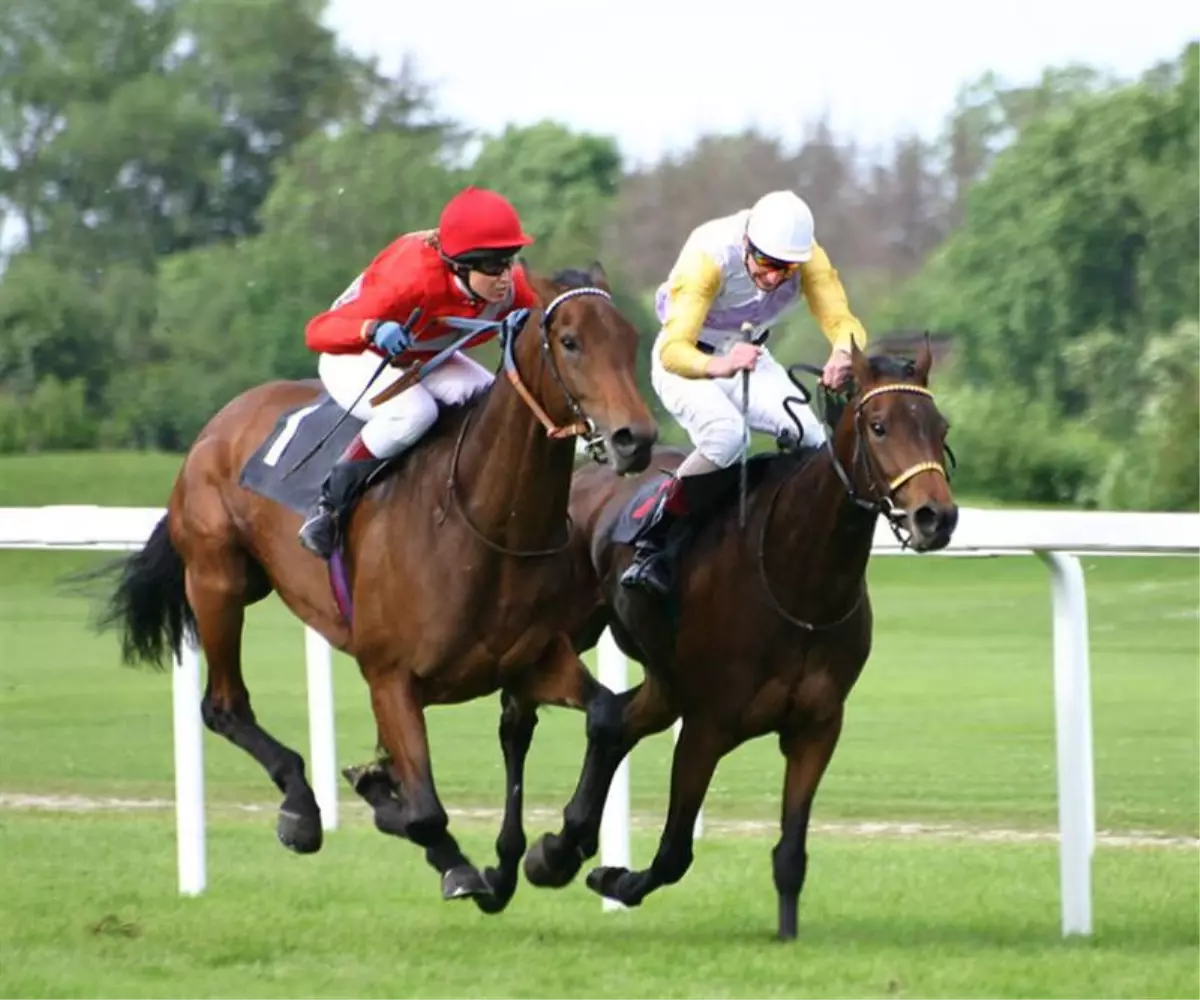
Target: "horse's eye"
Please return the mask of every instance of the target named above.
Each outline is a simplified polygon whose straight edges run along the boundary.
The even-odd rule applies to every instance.
[[[570,335],[564,335],[559,338],[560,344],[565,352],[572,353],[577,353],[579,350],[578,342],[574,336]]]
[[[872,421],[870,424],[870,429],[875,436],[881,438],[885,436],[886,432],[884,424],[879,421]]]

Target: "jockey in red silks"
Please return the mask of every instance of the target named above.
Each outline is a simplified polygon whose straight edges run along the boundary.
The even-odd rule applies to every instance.
[[[494,191],[467,187],[444,206],[437,229],[404,234],[384,249],[327,310],[314,317],[306,327],[306,346],[320,354],[318,369],[321,381],[333,400],[366,423],[327,475],[320,498],[298,532],[303,547],[327,560],[334,549],[338,517],[379,464],[414,445],[437,419],[439,403],[458,404],[490,385],[493,375],[459,350],[411,387],[375,407],[368,400],[403,376],[407,368],[443,350],[463,334],[444,324],[447,317],[503,321],[504,326],[484,330],[462,346],[473,347],[523,324],[537,298],[516,260],[519,249],[532,243],[510,201]],[[363,392],[384,357],[392,359],[367,394]],[[408,320],[419,307],[420,317],[409,327]]]

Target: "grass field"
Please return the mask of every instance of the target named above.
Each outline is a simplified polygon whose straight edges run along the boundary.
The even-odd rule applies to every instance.
[[[851,701],[843,739],[817,799],[799,943],[775,945],[770,863],[783,765],[772,740],[747,745],[722,762],[705,807],[710,826],[686,880],[653,896],[637,911],[606,915],[580,882],[556,894],[523,885],[508,912],[495,919],[438,899],[436,878],[412,846],[377,834],[346,791],[343,826],[314,858],[289,856],[273,839],[275,789],[252,761],[217,737],[207,736],[210,889],[200,900],[175,896],[173,816],[160,802],[173,795],[169,676],[118,667],[114,639],[88,633],[88,604],[56,591],[56,580],[103,557],[81,553],[0,553],[0,803],[0,996],[455,996],[890,996],[1198,996],[1200,757],[1196,561],[1180,559],[1086,559],[1091,624],[1098,825],[1103,832],[1193,839],[1192,846],[1099,846],[1094,865],[1096,935],[1088,941],[1059,939],[1057,845],[1012,834],[1052,833],[1056,822],[1049,591],[1045,569],[1033,559],[879,558],[869,569],[877,619],[875,652]],[[436,778],[461,838],[478,863],[490,859],[496,821],[455,811],[499,807],[503,790],[494,699],[429,713]],[[178,464],[173,457],[0,461],[0,505],[81,502],[161,505]],[[302,629],[274,598],[250,611],[246,672],[260,720],[276,735],[307,753]],[[550,710],[537,730],[527,781],[531,836],[548,828],[573,788],[582,748],[582,717]],[[632,758],[636,865],[649,862],[665,810],[670,736],[640,746]],[[353,662],[334,659],[339,759],[356,762],[370,754],[374,730]],[[16,808],[16,795],[138,799],[143,806],[72,812]],[[938,825],[942,832],[863,834],[863,821]]]

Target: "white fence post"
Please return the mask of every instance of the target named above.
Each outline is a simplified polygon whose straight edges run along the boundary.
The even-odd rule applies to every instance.
[[[330,645],[320,633],[310,627],[305,626],[305,651],[310,737],[310,767],[314,792],[320,810],[323,831],[337,830],[339,819],[335,726],[332,673],[332,651]]]
[[[1058,552],[1038,552],[1051,571],[1053,601],[1054,682],[1060,851],[1061,912],[1063,936],[1092,934],[1091,866],[1095,840],[1095,817],[1087,605],[1084,577],[1078,558]]]
[[[600,845],[601,864],[608,866],[629,867],[631,859],[630,842],[630,824],[631,820],[629,774],[629,759],[627,755],[619,765],[612,782],[602,815]],[[627,690],[627,661],[608,628],[605,628],[598,645],[598,672],[600,682],[616,694]],[[605,911],[622,910],[624,905],[614,900],[604,898],[602,904]]]
[[[201,696],[200,651],[185,638],[179,658],[174,660],[172,672],[173,729],[176,806],[178,885],[180,894],[193,896],[202,893],[206,887],[203,731],[200,707]]]

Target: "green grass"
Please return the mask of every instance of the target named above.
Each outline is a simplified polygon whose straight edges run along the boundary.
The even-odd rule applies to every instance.
[[[174,895],[174,830],[168,809],[80,815],[0,810],[0,996],[309,995],[609,995],[1197,996],[1197,859],[1194,848],[1098,848],[1095,865],[1095,938],[1084,942],[1059,939],[1056,846],[814,832],[798,945],[772,944],[771,835],[715,833],[699,842],[692,872],[633,912],[605,916],[581,883],[554,894],[523,885],[509,913],[489,920],[470,907],[442,904],[419,850],[376,833],[345,791],[345,823],[316,858],[295,858],[278,847],[272,832],[278,795],[255,763],[223,740],[207,734],[210,890],[201,900]],[[813,819],[901,821],[1052,831],[1056,820],[1049,583],[1035,559],[887,558],[870,565],[877,644],[849,707],[845,733],[818,796]],[[56,579],[105,557],[82,553],[0,552],[0,792],[171,799],[170,677],[118,666],[115,640],[88,632],[89,603],[57,592]],[[1085,559],[1091,624],[1098,827],[1195,837],[1200,826],[1200,688],[1195,559]],[[57,502],[162,503],[176,460],[107,458],[28,460],[18,489],[0,461],[0,504]],[[302,628],[274,598],[250,610],[246,641],[247,678],[260,719],[277,736],[308,754]],[[500,806],[503,780],[496,737],[497,701],[493,698],[429,713],[437,785],[448,809]],[[526,778],[532,836],[547,828],[575,785],[583,741],[579,714],[544,710]],[[723,761],[705,806],[712,819],[777,821],[783,767],[775,743],[763,738]],[[636,864],[648,863],[665,810],[671,738],[666,733],[639,746],[632,758]],[[335,657],[338,753],[342,763],[366,759],[375,737],[365,689],[351,660]],[[454,824],[475,860],[489,860],[496,823],[455,816]]]
[[[229,996],[594,996],[598,997],[997,996],[1196,996],[1197,885],[1194,858],[1186,851],[1099,849],[1096,861],[1097,932],[1093,939],[1062,942],[1058,937],[1055,853],[1050,845],[992,845],[818,838],[811,849],[811,880],[803,901],[801,940],[785,946],[772,940],[774,905],[766,841],[736,838],[704,839],[688,879],[627,912],[602,915],[597,899],[578,885],[556,893],[523,886],[504,916],[485,918],[469,904],[437,901],[435,878],[412,848],[388,841],[359,821],[330,837],[321,855],[289,857],[255,821],[222,818],[210,826],[211,886],[205,897],[184,900],[172,893],[172,826],[165,815],[0,815],[0,848],[22,863],[0,869],[1,996]],[[464,841],[482,854],[492,831],[468,825]],[[653,841],[646,835],[634,839],[637,856],[648,857]]]
[[[37,506],[55,504],[95,504],[117,506],[165,506],[182,461],[181,455],[158,452],[121,451],[117,452],[72,452],[5,456],[0,457],[0,506]]]

